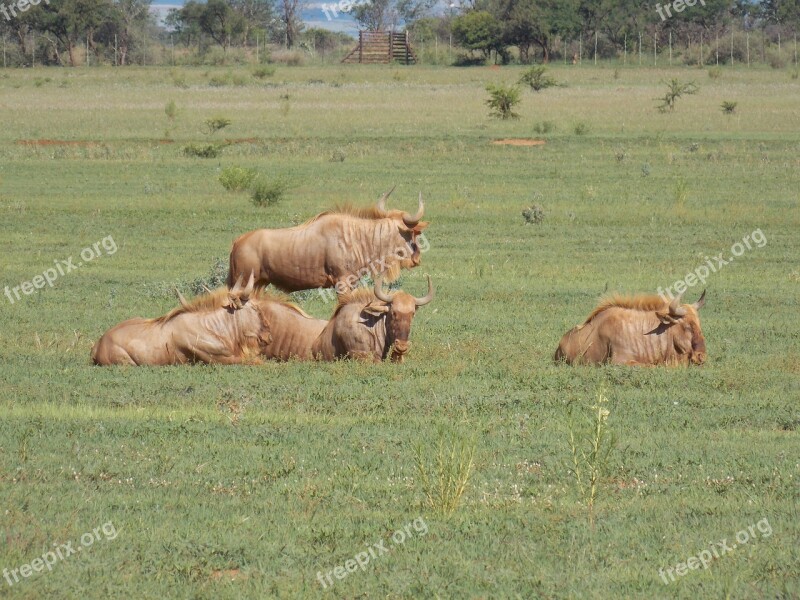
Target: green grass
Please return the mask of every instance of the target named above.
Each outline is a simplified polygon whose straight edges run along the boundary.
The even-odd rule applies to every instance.
[[[10,587],[0,578],[3,598],[201,597],[549,597],[793,597],[800,594],[798,492],[800,353],[798,344],[800,115],[796,109],[800,83],[783,70],[725,69],[716,80],[686,69],[596,69],[552,66],[552,75],[565,86],[523,96],[517,122],[487,118],[484,86],[517,81],[524,69],[278,67],[270,79],[214,88],[208,81],[236,69],[27,69],[0,73],[5,120],[0,132],[0,285],[16,286],[110,235],[119,250],[93,260],[13,305],[0,295],[0,568],[14,569],[111,520],[118,533]],[[420,189],[425,197],[430,247],[420,268],[404,274],[404,290],[424,294],[426,272],[432,275],[437,299],[417,312],[406,364],[268,364],[260,367],[98,368],[89,365],[89,347],[110,326],[133,316],[160,316],[177,304],[171,288],[207,276],[236,236],[254,228],[294,225],[339,202],[371,203],[396,183],[390,206],[413,211]],[[710,358],[704,367],[688,369],[569,368],[550,361],[562,333],[586,317],[604,291],[649,292],[671,284],[759,227],[768,240],[709,277],[706,308],[700,313]],[[618,442],[601,478],[591,526],[570,470],[569,426],[595,403],[599,389],[609,398],[607,426]],[[449,518],[429,509],[416,469],[415,448],[428,448],[432,465],[441,433],[475,440],[474,466],[460,505]],[[234,165],[294,184],[277,206],[254,207],[246,194],[227,194],[218,183],[221,170]],[[766,518],[774,531],[665,586],[657,573]],[[422,516],[430,528],[324,591],[316,578]],[[185,157],[184,145],[209,143],[202,123],[221,114],[232,122],[211,141],[232,140],[215,160]],[[699,81],[700,93],[682,99],[674,114],[658,114],[655,99],[669,77]],[[511,137],[545,138],[543,147],[492,146],[490,140]],[[520,212],[536,201],[547,215],[542,224],[527,226]],[[303,308],[326,318],[334,308],[312,293]],[[18,140],[80,140],[76,145],[29,145]],[[734,116],[721,114],[722,100],[739,102]],[[170,124],[163,107],[172,99],[179,115]]]

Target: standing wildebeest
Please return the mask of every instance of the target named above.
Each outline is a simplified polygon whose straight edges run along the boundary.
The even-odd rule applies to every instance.
[[[328,361],[348,357],[378,361],[387,358],[391,349],[391,361],[402,362],[404,355],[408,352],[410,344],[408,340],[412,321],[417,308],[430,302],[434,295],[430,277],[428,276],[428,292],[423,298],[416,298],[402,291],[396,291],[388,294],[383,291],[381,277],[375,277],[374,290],[358,289],[342,295],[330,321],[313,345],[312,353],[315,358]]]
[[[322,331],[328,321],[311,318],[296,306],[263,293],[254,293],[254,279],[252,273],[248,286],[241,288],[241,277],[231,289],[222,288],[187,302],[178,294],[182,305],[164,316],[154,319],[135,318],[121,323],[107,331],[93,347],[91,355],[93,363],[99,365],[169,365],[200,362],[221,364],[258,363],[261,357],[285,360],[293,357],[310,358],[310,348],[313,341]]]
[[[564,360],[569,364],[592,364],[607,363],[633,365],[650,365],[663,364],[674,365],[703,364],[706,357],[706,344],[701,330],[698,311],[705,304],[705,290],[699,300],[692,304],[681,304],[679,296],[670,302],[661,296],[653,295],[641,295],[633,297],[614,296],[600,303],[589,316],[583,324],[575,327],[564,335],[554,356],[555,361]]]
[[[244,274],[255,272],[257,286],[262,287],[270,283],[286,292],[318,288],[336,287],[339,293],[354,288],[360,278],[368,274],[383,274],[389,281],[397,278],[401,267],[410,269],[420,264],[420,253],[417,238],[427,226],[428,222],[420,222],[424,212],[424,204],[420,193],[417,213],[413,216],[403,211],[395,210],[387,211],[385,205],[391,190],[381,197],[376,206],[360,209],[346,207],[338,210],[323,212],[304,224],[286,229],[260,229],[242,235],[234,241],[231,252],[228,285]]]

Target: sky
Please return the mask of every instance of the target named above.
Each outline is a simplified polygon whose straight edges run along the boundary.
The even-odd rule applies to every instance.
[[[347,33],[357,38],[358,30],[358,25],[349,15],[339,12],[335,19],[330,11],[331,17],[330,21],[322,10],[323,2],[308,2],[304,7],[302,14],[303,20],[307,28],[320,28]],[[151,6],[151,11],[159,15],[160,21],[164,18],[170,9],[183,7],[183,2],[154,2]],[[338,0],[329,0],[328,5],[338,6]]]

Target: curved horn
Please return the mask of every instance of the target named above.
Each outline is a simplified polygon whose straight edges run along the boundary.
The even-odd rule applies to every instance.
[[[383,291],[382,286],[382,277],[379,275],[375,277],[374,284],[374,291],[376,298],[385,302],[391,303],[394,295],[394,293],[387,294]]]
[[[241,298],[244,303],[249,299],[253,292],[255,282],[254,271],[251,271],[251,274],[247,284],[243,291],[241,293]]]
[[[241,286],[242,282],[243,274],[240,273],[240,274],[236,281],[234,285],[230,290],[231,295],[232,294],[237,293],[241,291]]]
[[[188,303],[181,293],[177,287],[176,286],[175,291],[178,299],[181,305],[184,309],[189,309],[189,305]]]
[[[704,306],[705,302],[705,298],[706,290],[704,290],[700,297],[692,306],[697,310],[701,309]]]
[[[428,282],[428,293],[424,297],[420,298],[415,298],[415,303],[417,307],[426,305],[433,300],[434,296],[434,290],[432,286],[430,275],[426,274]]]
[[[416,226],[422,218],[424,213],[424,204],[421,191],[420,191],[418,202],[418,211],[412,218],[408,213],[404,213],[403,218],[403,222],[407,227],[412,228]]]
[[[686,315],[686,309],[681,306],[681,300],[682,294],[673,299],[669,306],[669,315],[674,316],[680,317]]]
[[[386,205],[386,201],[391,193],[393,192],[396,187],[395,184],[389,191],[384,193],[380,198],[377,204],[377,208],[385,213],[387,210]]]

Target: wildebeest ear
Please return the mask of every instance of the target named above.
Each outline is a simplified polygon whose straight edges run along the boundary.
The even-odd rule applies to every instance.
[[[389,309],[388,305],[382,302],[371,302],[362,309],[362,315],[366,314],[377,317],[387,313]]]
[[[656,312],[656,315],[661,323],[665,325],[671,325],[677,323],[677,320],[666,312]]]

